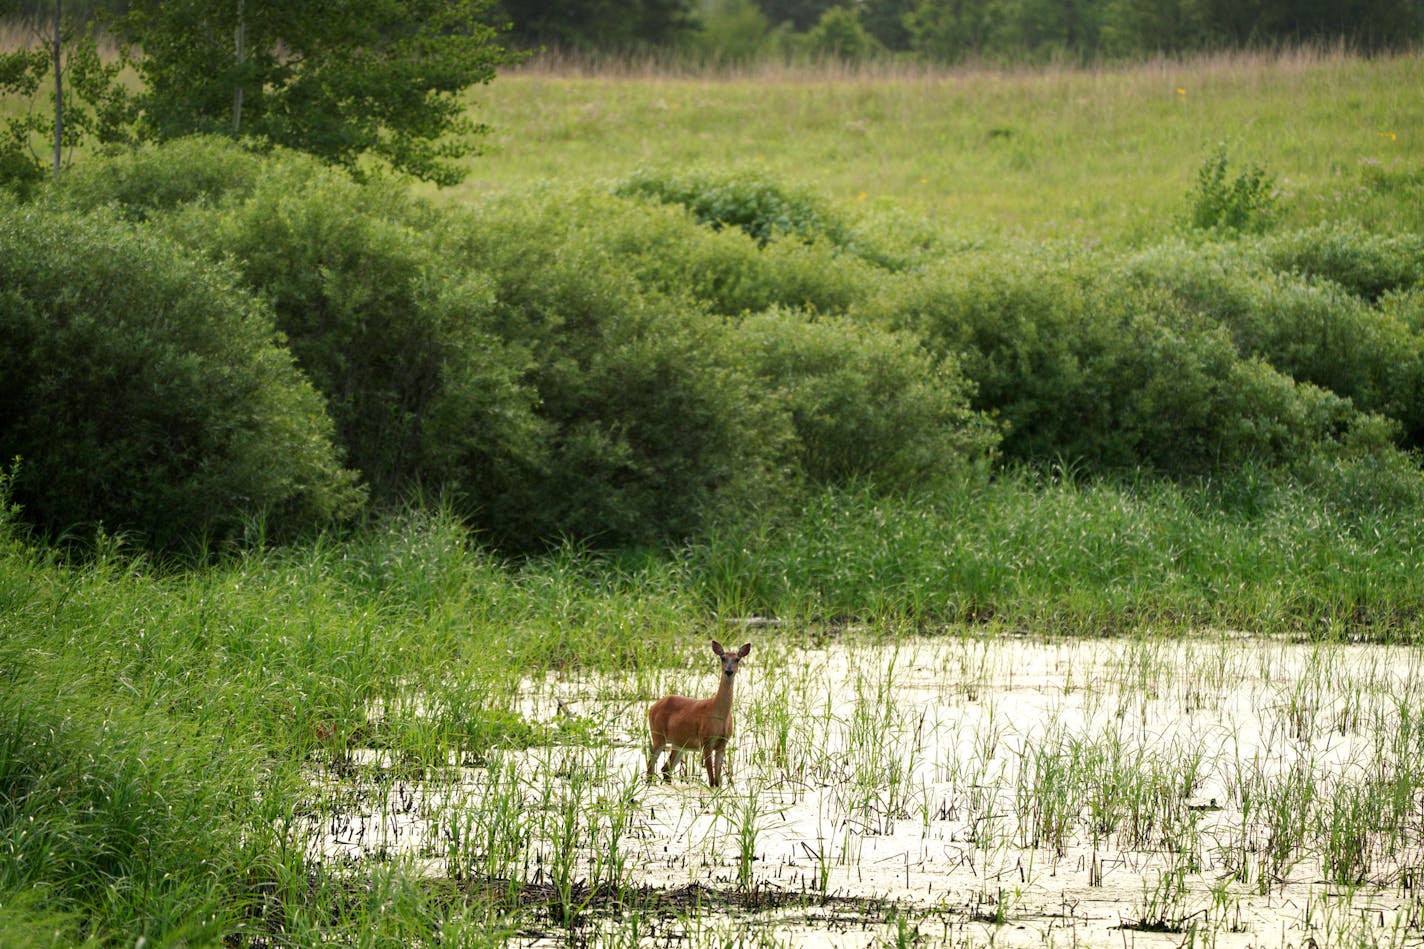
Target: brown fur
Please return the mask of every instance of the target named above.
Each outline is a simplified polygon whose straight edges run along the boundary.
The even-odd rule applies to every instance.
[[[651,705],[647,713],[651,742],[647,768],[647,779],[653,780],[657,760],[666,744],[671,746],[669,758],[662,772],[665,781],[684,750],[700,749],[711,787],[720,787],[726,745],[733,732],[732,703],[734,678],[740,663],[750,652],[752,643],[746,643],[737,652],[726,652],[718,641],[712,640],[712,649],[721,661],[723,674],[716,695],[706,699],[695,699],[674,695],[665,696]]]

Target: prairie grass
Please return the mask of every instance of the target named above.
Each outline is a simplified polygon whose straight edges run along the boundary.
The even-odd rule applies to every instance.
[[[1400,199],[1415,192],[1424,143],[1410,131],[1424,125],[1424,107],[1413,93],[1424,81],[1420,57],[1412,55],[1365,60],[1339,51],[1301,49],[1080,68],[928,70],[910,67],[751,67],[748,71],[685,75],[653,65],[590,68],[538,59],[472,94],[472,112],[494,128],[466,183],[443,194],[456,203],[544,180],[583,185],[623,179],[639,168],[718,167],[748,169],[825,194],[837,207],[869,213],[910,213],[948,232],[1134,243],[1160,236],[1186,217],[1185,198],[1203,162],[1222,144],[1237,168],[1257,164],[1276,179],[1284,227],[1343,217],[1386,228],[1419,229],[1420,217]]]

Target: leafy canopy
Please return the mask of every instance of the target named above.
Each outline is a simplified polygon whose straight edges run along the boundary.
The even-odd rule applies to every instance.
[[[136,99],[141,137],[164,140],[207,131],[256,139],[310,153],[357,172],[365,155],[396,170],[441,184],[453,184],[464,176],[452,161],[473,151],[472,137],[484,130],[468,118],[463,92],[493,79],[496,68],[514,58],[496,43],[497,31],[485,22],[486,0],[142,0],[117,24],[121,37],[139,51],[134,64],[145,86]]]

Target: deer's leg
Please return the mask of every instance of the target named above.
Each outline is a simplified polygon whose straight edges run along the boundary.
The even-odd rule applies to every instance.
[[[662,771],[664,780],[670,780],[672,770],[680,759],[682,752],[680,748],[673,746],[670,752],[668,760]]]
[[[657,762],[662,753],[666,740],[666,735],[651,734],[651,741],[647,766],[647,780],[652,781],[654,777],[655,770]]]
[[[718,746],[715,753],[715,764],[718,777],[718,785],[725,778],[730,779],[725,766],[726,756],[726,746],[724,742]]]
[[[716,770],[715,759],[716,754],[714,744],[709,741],[703,745],[703,762],[707,773],[709,785],[712,787],[718,787],[718,774]]]

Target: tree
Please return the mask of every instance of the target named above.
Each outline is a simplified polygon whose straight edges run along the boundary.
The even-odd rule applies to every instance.
[[[922,0],[905,18],[905,24],[910,35],[912,48],[929,59],[954,63],[986,52],[993,30],[994,18],[991,14],[987,0]]]
[[[906,16],[914,9],[914,0],[864,0],[858,6],[861,21],[867,32],[886,48],[892,50],[908,50],[910,46],[910,36],[905,23]]]
[[[815,57],[854,62],[862,61],[874,51],[875,41],[861,24],[858,9],[836,6],[830,8],[823,13],[816,24],[806,35],[806,48]]]
[[[790,23],[795,30],[801,32],[810,30],[827,10],[837,5],[837,0],[760,0],[760,6],[772,24]]]
[[[542,0],[502,0],[498,8],[511,23],[511,30],[522,43],[532,46],[547,44],[568,49],[591,50],[626,50],[666,46],[691,36],[698,25],[692,0],[568,0],[555,4]]]
[[[497,31],[485,22],[486,0],[139,0],[117,23],[117,34],[135,51],[134,64],[145,86],[136,99],[140,136],[160,141],[200,132],[258,139],[306,152],[359,173],[362,156],[372,156],[394,169],[441,184],[455,184],[464,174],[451,162],[475,150],[471,138],[485,129],[469,120],[462,96],[470,87],[492,81],[496,68],[515,58],[496,43]]]
[[[85,136],[108,142],[123,138],[129,95],[117,79],[122,65],[102,59],[92,29],[80,29],[65,17],[62,0],[53,0],[32,28],[39,44],[0,53],[0,94],[27,99],[29,108],[8,119],[0,133],[0,182],[22,190],[43,178],[47,171],[57,177],[72,158],[76,146]],[[48,105],[41,108],[42,92],[49,90]],[[10,12],[8,6],[0,5],[0,13]]]

